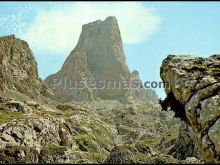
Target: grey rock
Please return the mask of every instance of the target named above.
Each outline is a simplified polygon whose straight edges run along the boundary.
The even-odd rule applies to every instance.
[[[131,74],[127,66],[125,54],[123,48],[119,27],[115,17],[108,17],[103,21],[99,20],[83,25],[79,40],[76,46],[67,58],[60,71],[48,77],[43,81],[53,89],[56,99],[60,101],[70,101],[75,100],[80,101],[84,100],[89,101],[96,101],[100,99],[117,100],[124,102],[128,102],[133,99],[136,98],[144,100],[149,100],[155,96],[153,95],[147,95],[148,91],[142,90],[130,90],[131,82],[135,74]]]
[[[219,158],[220,154],[219,145],[219,132],[220,90],[220,55],[214,55],[207,58],[203,58],[191,56],[181,56],[169,55],[163,62],[161,68],[161,77],[163,81],[169,84],[166,88],[167,97],[165,101],[164,107],[170,106],[173,111],[175,111],[176,116],[181,118],[192,127],[194,133],[195,141],[206,163],[218,163],[220,162]]]

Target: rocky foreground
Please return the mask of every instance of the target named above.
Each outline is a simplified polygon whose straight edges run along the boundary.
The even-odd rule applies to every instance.
[[[185,163],[199,163],[200,156],[193,141],[188,127],[174,118],[172,113],[162,112],[159,105],[139,103],[133,104],[122,104],[117,101],[101,101],[93,103],[72,102],[50,106],[46,104],[40,104],[35,101],[30,99],[23,102],[16,100],[12,95],[9,100],[1,96],[0,103],[0,163],[105,163]]]
[[[195,136],[195,140],[198,147],[206,163],[220,163],[220,119],[220,55],[214,55],[207,58],[202,58],[191,56],[181,56],[169,55],[163,62],[161,68],[161,77],[163,81],[169,84],[166,89],[167,97],[165,101],[164,106],[170,107],[176,114],[176,115],[188,123],[192,128]]]

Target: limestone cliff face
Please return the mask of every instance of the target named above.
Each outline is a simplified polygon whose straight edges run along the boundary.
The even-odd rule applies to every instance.
[[[122,100],[126,98],[127,96],[130,97],[128,93],[129,91],[126,87],[122,87],[123,81],[130,81],[131,75],[127,65],[125,55],[123,49],[122,41],[117,21],[115,17],[107,17],[105,21],[98,20],[94,22],[86,24],[82,26],[82,31],[78,42],[76,46],[73,51],[69,55],[60,71],[46,78],[45,83],[54,89],[55,97],[59,100],[63,101],[78,100],[86,100],[107,99],[113,99]],[[76,86],[76,81],[82,81],[86,82],[83,89],[79,89],[77,85]],[[94,88],[85,81],[91,80],[94,85]]]
[[[99,20],[82,26],[82,32],[79,41],[76,47],[71,54],[75,54],[75,52],[87,52],[87,57],[88,67],[91,72],[96,80],[112,80],[129,79],[129,71],[126,63],[125,56],[123,49],[121,35],[120,37],[120,32],[117,21],[115,17],[109,17],[104,21]]]
[[[169,84],[165,90],[167,94],[167,99],[166,97],[165,103],[171,107],[180,118],[187,120],[192,127],[195,134],[197,144],[203,156],[205,161],[211,163],[215,163],[220,162],[220,142],[219,144],[220,134],[219,130],[220,128],[220,55],[214,55],[207,58],[203,58],[191,56],[181,56],[169,55],[163,62],[161,68],[161,77],[163,81],[169,83]]]
[[[90,80],[94,80],[94,78],[90,71],[89,72],[87,61],[87,56],[85,52],[78,52],[73,55],[70,55],[67,59],[62,68],[58,73],[50,76],[45,80],[45,83],[49,85],[54,91],[55,96],[57,100],[64,101],[68,101],[72,100],[81,101],[81,100],[90,101],[96,99],[97,99],[97,89],[92,89],[86,84],[80,86],[81,84]]]
[[[39,78],[37,68],[37,64],[34,58],[33,54],[28,45],[27,42],[24,41],[17,38],[13,35],[9,35],[11,36],[0,37],[0,91],[18,90],[16,91],[18,91],[29,96],[34,97],[42,92],[46,88],[42,83],[42,82]]]

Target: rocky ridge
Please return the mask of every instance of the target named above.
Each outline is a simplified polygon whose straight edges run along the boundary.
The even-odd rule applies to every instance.
[[[39,96],[43,96],[41,95],[47,96],[51,95],[50,89],[45,85],[43,83],[41,79],[39,78],[38,73],[37,64],[30,48],[29,47],[28,43],[15,37],[14,35],[9,35],[11,36],[0,37],[0,88],[0,92],[3,92],[12,90],[20,92],[33,98]]]

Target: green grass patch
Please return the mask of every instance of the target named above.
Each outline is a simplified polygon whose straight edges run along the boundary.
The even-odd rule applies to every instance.
[[[49,154],[50,155],[64,155],[66,150],[66,147],[60,146],[53,144],[49,145],[48,145],[42,148],[41,153],[41,154],[45,155]]]
[[[88,150],[92,150],[96,151],[97,150],[97,146],[91,137],[85,134],[79,134],[73,137],[73,139],[77,141],[75,142],[79,143],[77,144],[81,146],[78,146],[82,148],[81,149],[85,151]]]
[[[23,117],[23,113],[21,112],[6,111],[0,111],[0,123],[5,123],[14,119],[19,119],[22,115]]]
[[[181,125],[177,124],[172,127],[166,132],[165,133],[163,136],[165,144],[166,143],[168,143],[174,139],[175,139],[179,136],[180,126]]]

